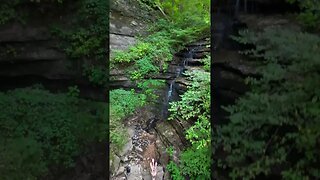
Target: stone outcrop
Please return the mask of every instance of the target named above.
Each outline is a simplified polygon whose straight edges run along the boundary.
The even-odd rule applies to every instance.
[[[58,12],[58,10],[56,15],[43,15],[27,20],[24,25],[21,22],[12,20],[0,26],[0,76],[1,90],[6,90],[19,87],[24,87],[36,84],[43,84],[44,87],[54,92],[59,91],[67,91],[68,87],[71,86],[77,85],[80,90],[81,97],[87,98],[99,101],[105,101],[106,97],[105,98],[106,91],[95,86],[83,75],[83,64],[92,64],[92,60],[83,58],[81,59],[73,60],[69,58],[61,47],[62,41],[56,36],[52,34],[52,24],[59,24],[66,27],[69,25],[65,21],[70,21],[71,15],[64,12]]]
[[[122,0],[116,0],[110,2],[110,23],[109,27],[110,35],[110,45],[111,57],[115,50],[124,50],[136,43],[137,39],[136,36],[140,34],[142,35],[146,33],[146,29],[148,24],[156,19],[155,18],[160,16],[158,11],[155,10],[137,0],[128,0],[130,1]]]

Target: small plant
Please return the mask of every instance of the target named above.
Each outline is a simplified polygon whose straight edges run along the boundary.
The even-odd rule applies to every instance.
[[[171,146],[167,148],[166,149],[167,154],[168,153],[170,157],[172,157],[174,152],[174,148],[175,147]]]
[[[167,169],[170,173],[171,178],[174,180],[183,180],[185,179],[181,174],[179,167],[172,161],[170,161],[166,167]]]
[[[207,55],[206,58],[203,59],[204,63],[204,69],[205,71],[210,72],[211,68],[211,56],[209,55]]]
[[[78,86],[72,86],[68,88],[69,92],[68,90],[68,96],[72,97],[77,98],[79,97],[80,89],[79,91]]]
[[[147,99],[147,101],[151,103],[153,102],[158,98],[157,91],[159,89],[165,85],[165,81],[163,80],[156,80],[151,79],[147,80],[141,81],[137,84],[138,87],[142,89],[142,93],[146,95]]]
[[[101,67],[97,66],[84,66],[84,75],[86,75],[91,83],[101,87],[106,86],[108,81],[108,76],[106,68]]]

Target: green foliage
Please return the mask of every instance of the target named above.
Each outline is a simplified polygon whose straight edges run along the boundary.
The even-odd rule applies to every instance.
[[[16,13],[14,9],[14,6],[17,5],[18,1],[9,1],[2,3],[2,4],[0,8],[0,25],[2,25],[13,19],[16,15]]]
[[[61,47],[71,59],[90,59],[90,63],[86,64],[85,66],[95,67],[90,69],[90,71],[86,69],[84,74],[88,76],[93,83],[102,86],[106,84],[106,80],[104,80],[97,82],[97,79],[101,79],[102,76],[107,76],[97,72],[106,65],[107,55],[107,49],[106,45],[109,23],[108,18],[104,18],[109,15],[108,8],[108,1],[102,0],[83,0],[72,3],[72,10],[76,10],[74,19],[70,19],[70,23],[69,27],[64,24],[56,25],[52,30],[52,35],[60,37],[63,41],[59,42]],[[49,10],[59,12],[64,8],[70,8],[70,5],[64,0],[31,0],[27,1],[19,0],[12,0],[3,2],[0,8],[0,26],[12,20],[18,20],[24,24],[26,19],[29,15],[30,8],[20,12],[20,9],[28,4],[35,5],[36,3],[39,9],[51,7],[58,7]],[[43,16],[40,13],[36,16]],[[39,13],[38,9],[34,11]],[[67,27],[69,29],[63,29]],[[103,74],[107,74],[105,71]]]
[[[191,72],[187,72],[186,74],[192,82],[187,91],[181,96],[181,100],[177,102],[174,102],[170,104],[171,106],[170,111],[173,112],[173,113],[169,119],[170,120],[181,117],[181,118],[186,120],[191,119],[196,119],[201,116],[205,117],[209,117],[210,111],[210,73],[202,71],[193,71]]]
[[[192,179],[210,179],[210,152],[208,149],[210,146],[211,137],[210,114],[210,73],[202,71],[193,71],[185,74],[189,76],[191,82],[191,86],[189,86],[186,92],[181,96],[181,100],[177,102],[172,102],[169,110],[172,114],[170,115],[169,120],[177,119],[188,120],[193,120],[195,121],[194,125],[189,128],[186,132],[186,138],[191,142],[192,146],[191,148],[183,152],[181,156],[181,161],[180,170],[184,175],[188,175]]]
[[[78,153],[82,151],[82,147],[87,143],[98,139],[105,130],[102,126],[105,122],[104,105],[100,104],[95,104],[88,101],[80,100],[74,101],[78,91],[74,86],[70,91],[69,95],[65,94],[59,94],[55,95],[41,89],[33,88],[18,89],[4,93],[0,93],[0,106],[1,110],[0,119],[0,137],[1,141],[0,156],[0,167],[1,177],[5,179],[35,179],[46,174],[49,167],[69,167],[73,165],[73,159]],[[97,113],[91,114],[93,110]]]
[[[127,51],[121,51],[115,52],[114,56],[111,60],[111,66],[115,66],[121,64],[127,64],[132,65],[131,69],[129,68],[131,72],[129,77],[133,80],[140,80],[149,75],[155,74],[166,70],[168,65],[167,63],[172,60],[172,53],[170,49],[170,40],[166,36],[167,34],[160,33],[156,33],[151,35],[144,40],[139,42],[134,46],[133,46]]]
[[[174,180],[183,180],[185,179],[181,174],[179,167],[172,161],[170,161],[167,165],[166,167],[167,169],[170,173],[171,178]]]
[[[84,75],[86,75],[89,79],[90,82],[94,84],[102,87],[107,85],[108,79],[107,72],[108,72],[106,68],[98,66],[93,66],[94,65],[90,66],[85,66],[84,69]]]
[[[168,153],[170,157],[172,157],[174,152],[174,148],[175,147],[171,146],[167,148],[166,149],[167,154]]]
[[[69,87],[68,90],[69,90],[68,95],[69,97],[73,97],[78,98],[79,96],[80,91],[77,86],[72,86],[74,87]]]
[[[116,89],[118,90],[114,90],[110,91],[110,125],[109,132],[110,130],[110,142],[118,149],[122,147],[124,145],[125,141],[126,133],[121,120],[130,115],[133,114],[136,109],[144,105],[145,105],[146,97],[144,94],[138,94],[133,91],[135,90],[128,91],[121,89]]]
[[[191,21],[195,26],[199,27],[204,26],[210,26],[210,0],[201,0],[197,1],[183,0],[156,0],[155,3],[164,10],[166,14],[175,22],[180,24],[184,26],[188,26]]]
[[[204,63],[204,67],[203,67],[205,71],[210,72],[211,68],[211,56],[209,55],[207,55],[206,58],[203,59]]]
[[[133,62],[137,59],[140,59],[151,54],[153,51],[153,45],[150,43],[144,42],[140,42],[133,46],[131,47],[129,52],[128,53],[124,53],[120,51],[118,51],[114,59],[113,60],[117,63],[128,62]]]
[[[1,139],[0,144],[0,171],[2,179],[7,180],[12,180],[25,179],[36,180],[38,175],[43,174],[47,172],[47,168],[45,162],[42,160],[44,155],[40,143],[33,138],[27,137],[18,137],[20,138]]]
[[[137,84],[138,87],[141,88],[143,94],[145,94],[147,98],[147,101],[151,102],[155,101],[158,97],[157,93],[156,95],[157,90],[164,86],[165,85],[165,81],[163,80],[157,80],[150,79],[142,81]]]
[[[135,71],[134,69],[131,76],[132,81],[133,80],[141,79],[142,77],[146,77],[147,75],[156,74],[154,73],[159,72],[159,68],[153,64],[151,60],[146,57],[143,58],[138,60],[135,65],[134,67]]]
[[[200,149],[192,148],[188,149],[181,154],[181,171],[183,175],[187,175],[192,178],[190,179],[197,180],[210,180],[211,170],[210,172],[211,166],[211,157],[209,156],[210,152],[209,145],[205,147]]]
[[[107,36],[109,23],[108,18],[104,18],[108,15],[108,2],[104,0],[82,0],[78,12],[79,16],[77,20],[77,25],[81,24],[81,26],[66,32],[65,36],[70,43],[66,49],[66,51],[72,58],[89,57],[93,60],[99,60],[106,61],[106,50],[105,43],[107,40]]]
[[[227,107],[226,110],[230,112],[230,122],[218,128],[218,130],[221,141],[216,143],[214,147],[221,148],[228,154],[227,158],[221,158],[218,160],[221,168],[225,167],[231,169],[230,177],[234,179],[246,177],[248,179],[252,179],[264,173],[267,177],[272,173],[274,167],[279,167],[281,174],[284,179],[319,179],[320,175],[316,164],[320,163],[318,147],[320,134],[318,130],[320,127],[320,92],[316,82],[320,81],[319,69],[320,67],[320,37],[315,35],[283,29],[273,28],[268,28],[264,32],[258,33],[247,32],[242,32],[240,37],[236,38],[239,42],[255,45],[255,48],[244,52],[259,61],[261,61],[261,65],[258,69],[263,78],[250,78],[248,81],[253,89],[238,100],[235,105]]]
[[[52,28],[52,35],[60,37],[63,41],[61,47],[71,59],[79,60],[82,59],[90,59],[90,63],[83,64],[85,68],[83,74],[89,78],[90,82],[100,86],[105,86],[107,82],[107,72],[105,68],[107,60],[107,49],[106,44],[109,24],[109,20],[105,17],[109,15],[108,8],[108,1],[102,0],[81,0],[81,1],[74,3],[77,15],[72,22],[72,28],[68,29],[64,29],[58,25]]]
[[[294,3],[298,3],[302,11],[299,15],[298,19],[303,22],[306,26],[313,28],[317,27],[318,28],[319,28],[320,16],[320,1],[316,0],[288,0],[286,1],[292,4]]]

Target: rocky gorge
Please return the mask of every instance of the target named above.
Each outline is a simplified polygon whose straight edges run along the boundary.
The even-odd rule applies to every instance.
[[[176,150],[173,153],[173,161],[179,162],[179,155],[189,144],[185,137],[185,132],[193,123],[181,120],[167,121],[168,114],[169,102],[177,101],[180,95],[186,91],[190,82],[183,73],[187,71],[202,69],[204,64],[204,60],[210,52],[210,36],[187,45],[180,51],[173,56],[173,60],[169,63],[167,71],[159,74],[153,75],[147,78],[158,80],[163,80],[166,82],[163,88],[158,90],[159,97],[156,103],[150,106],[141,108],[132,115],[126,118],[124,122],[127,132],[129,136],[121,152],[111,152],[110,175],[110,179],[140,179],[151,180],[149,162],[154,158],[158,163],[156,179],[170,179],[170,175],[166,168],[170,158],[167,149],[172,147]],[[111,5],[110,20],[110,42],[111,58],[116,50],[125,50],[136,43],[140,35],[145,35],[148,23],[158,16],[161,16],[159,10],[150,10],[152,16],[145,12],[145,8],[135,9],[138,5],[133,3],[129,6],[125,6],[128,2],[116,1]],[[110,68],[110,89],[137,89],[136,84],[130,80],[126,73],[125,69],[117,68]],[[144,15],[144,18],[140,19],[140,14]],[[132,15],[132,10],[136,10],[134,15]]]

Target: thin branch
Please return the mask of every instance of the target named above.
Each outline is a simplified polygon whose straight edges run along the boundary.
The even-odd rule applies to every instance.
[[[158,8],[167,20],[169,20],[168,16],[167,16],[158,3],[156,3],[157,8]]]

